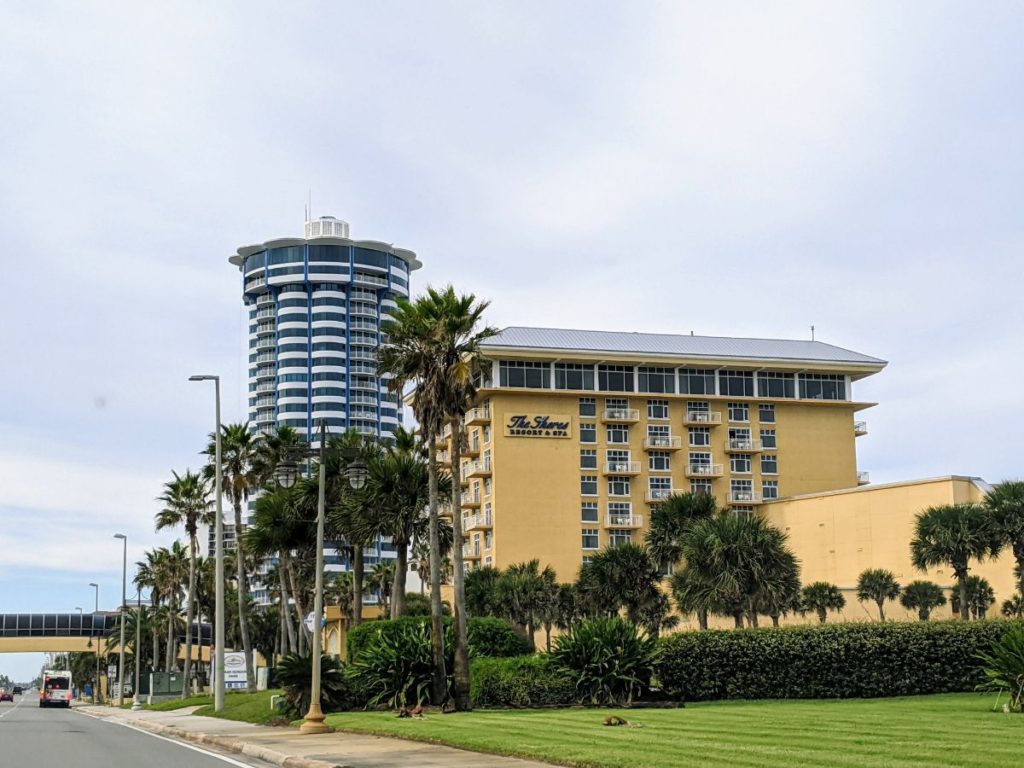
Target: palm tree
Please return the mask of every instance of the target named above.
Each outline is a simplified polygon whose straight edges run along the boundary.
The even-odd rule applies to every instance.
[[[802,598],[805,609],[816,612],[820,623],[825,624],[828,611],[840,611],[845,607],[846,601],[844,596],[836,585],[826,582],[818,581],[805,586],[802,591]]]
[[[1024,597],[1024,580],[1021,576],[1024,571],[1024,481],[1005,481],[992,488],[986,496],[984,505],[989,511],[993,519],[997,534],[1003,544],[1009,546],[1016,561],[1016,571],[1018,578],[1018,591]]]
[[[932,566],[948,565],[952,567],[960,590],[959,597],[961,605],[968,605],[967,582],[969,574],[969,562],[971,558],[981,560],[999,550],[998,534],[994,527],[992,519],[979,504],[963,503],[931,507],[916,516],[915,535],[911,543],[912,561],[916,568],[923,571]],[[962,620],[970,620],[970,611],[963,611]]]
[[[470,617],[495,616],[498,612],[495,594],[496,584],[501,575],[501,571],[491,566],[485,566],[473,570],[467,573],[465,583],[467,612]]]
[[[394,565],[381,561],[372,565],[367,582],[367,588],[378,596],[383,614],[396,618],[391,611],[391,600],[394,589]]]
[[[755,593],[754,600],[755,609],[752,614],[755,626],[757,613],[764,613],[770,617],[774,626],[779,627],[781,616],[799,612],[801,608],[801,588],[799,563],[796,557],[787,549],[767,559],[762,579]]]
[[[160,611],[163,598],[158,586],[157,572],[158,564],[157,550],[149,550],[144,553],[145,561],[136,562],[136,574],[133,581],[137,588],[149,590],[153,616],[152,615],[148,627],[151,633],[152,647],[152,661],[154,672],[158,667],[158,662],[160,655],[160,628],[162,624],[155,619],[156,613]],[[165,618],[161,615],[161,620]]]
[[[1018,594],[1004,601],[1001,607],[1001,611],[1002,615],[1008,618],[1020,618],[1024,617],[1024,596]]]
[[[160,593],[164,595],[168,606],[167,625],[166,666],[167,672],[177,668],[178,634],[177,630],[181,623],[180,602],[187,583],[189,570],[188,553],[180,541],[174,541],[170,547],[158,549],[156,576],[159,586]]]
[[[931,581],[917,580],[907,585],[903,590],[900,601],[905,608],[918,611],[920,621],[928,621],[932,610],[936,607],[945,605],[947,601],[941,587]]]
[[[578,583],[585,601],[591,605],[594,611],[611,617],[616,615],[624,608],[630,623],[639,624],[641,613],[645,607],[658,599],[659,570],[645,548],[632,542],[616,546],[610,546],[595,554],[589,563],[585,563],[580,569]]]
[[[200,524],[208,525],[214,522],[215,514],[211,510],[209,494],[209,483],[198,474],[187,470],[183,476],[173,472],[173,480],[165,484],[163,493],[158,499],[165,506],[156,514],[156,531],[181,525],[185,528],[189,544],[188,562],[189,568],[186,621],[186,643],[183,676],[182,699],[188,695],[191,678],[192,641],[196,591],[196,563],[198,544],[198,528]]]
[[[325,584],[325,602],[337,605],[342,616],[351,616],[353,600],[353,581],[351,572],[335,572],[332,579],[328,579]]]
[[[285,425],[276,427],[273,432],[258,434],[255,441],[254,452],[251,462],[253,485],[259,488],[265,488],[276,485],[275,479],[278,468],[286,464],[291,464],[298,458],[308,454],[308,443],[300,433],[293,427]]]
[[[670,576],[670,590],[679,612],[697,615],[699,629],[708,630],[708,616],[718,608],[717,586],[711,574],[703,570],[696,564],[688,564]]]
[[[245,562],[242,509],[249,497],[258,487],[258,477],[254,469],[254,462],[258,465],[257,454],[257,441],[245,423],[222,424],[221,445],[221,454],[223,490],[231,502],[234,513],[235,546],[238,554],[236,558],[237,606],[239,631],[246,663],[247,690],[251,693],[255,692],[256,683],[248,625],[248,610],[247,603],[248,589]],[[205,452],[212,462],[215,456],[215,436],[211,435],[209,444]],[[216,469],[209,464],[205,471],[206,477],[213,477]]]
[[[497,601],[503,613],[520,631],[533,651],[537,650],[534,638],[541,611],[556,580],[554,571],[550,566],[540,569],[539,560],[535,559],[525,563],[512,564],[503,572],[497,581],[495,589]]]
[[[857,592],[858,600],[863,601],[873,600],[878,607],[880,620],[885,622],[884,603],[888,600],[896,600],[900,595],[901,589],[892,572],[881,568],[863,570],[858,579]]]
[[[966,584],[958,584],[952,600],[952,611],[980,620],[985,618],[986,612],[996,601],[994,590],[986,579],[975,575],[967,576]],[[966,605],[963,601],[963,593],[966,593]]]
[[[701,493],[672,494],[651,509],[650,527],[646,537],[646,544],[651,556],[664,573],[674,569],[682,557],[682,548],[681,539],[696,521],[709,518],[716,514],[717,508],[714,495]]]

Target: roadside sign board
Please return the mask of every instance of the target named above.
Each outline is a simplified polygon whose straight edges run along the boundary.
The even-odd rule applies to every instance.
[[[247,684],[245,657],[244,652],[233,652],[225,651],[224,656],[224,660],[225,672],[224,681],[226,689],[245,689]]]

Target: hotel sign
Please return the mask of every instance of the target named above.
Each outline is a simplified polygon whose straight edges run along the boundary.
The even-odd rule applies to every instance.
[[[504,434],[508,437],[536,437],[567,438],[571,437],[571,418],[566,415],[552,415],[512,414],[507,417]]]

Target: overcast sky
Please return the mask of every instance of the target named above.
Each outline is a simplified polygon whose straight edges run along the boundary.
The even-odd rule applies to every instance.
[[[871,434],[858,440],[859,462],[876,483],[956,473],[996,480],[1021,475],[1024,365],[1020,340],[1024,181],[1024,11],[1019,3],[696,3],[612,2],[54,3],[38,1],[0,6],[0,283],[3,287],[0,398],[0,612],[90,608],[89,580],[102,582],[101,606],[116,606],[120,584],[119,530],[129,534],[129,561],[171,537],[153,533],[154,499],[172,469],[195,468],[214,414],[211,388],[185,382],[191,372],[224,376],[226,421],[245,418],[240,275],[225,260],[240,245],[299,234],[310,189],[314,213],[346,218],[354,235],[416,250],[424,264],[412,287],[448,283],[491,300],[490,323],[784,338],[817,338],[891,361],[887,370],[855,387],[855,398],[880,403],[866,413]],[[27,676],[38,668],[38,657],[0,657],[0,670]]]

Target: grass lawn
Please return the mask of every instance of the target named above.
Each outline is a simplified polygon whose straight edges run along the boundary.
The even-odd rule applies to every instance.
[[[171,711],[188,707],[212,704],[213,700],[212,696],[208,695],[196,695],[183,699],[179,698],[163,701],[153,705],[146,705],[144,708],[155,711]]]
[[[672,710],[482,710],[465,714],[429,715],[421,719],[398,719],[394,714],[364,712],[331,714],[326,722],[340,730],[394,736],[451,745],[472,750],[538,759],[558,764],[594,768],[665,768],[669,766],[987,766],[1019,766],[1024,764],[1024,716],[990,711],[996,699],[992,694],[949,694],[944,695],[865,700],[707,702]],[[606,714],[619,714],[638,727],[606,727],[601,723]]]
[[[226,693],[224,707],[221,712],[215,714],[211,697],[205,697],[208,703],[197,710],[194,714],[259,724],[281,723],[285,724],[289,721],[280,710],[270,709],[270,697],[281,694],[281,690],[269,690],[252,693]]]

